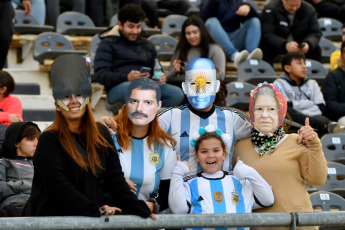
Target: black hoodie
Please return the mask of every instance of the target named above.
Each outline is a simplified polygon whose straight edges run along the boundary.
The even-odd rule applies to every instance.
[[[24,157],[17,156],[16,151],[15,144],[20,138],[20,136],[24,129],[28,125],[35,125],[38,129],[37,125],[31,122],[17,122],[11,124],[6,130],[4,143],[2,149],[2,157],[0,160],[0,208],[2,208],[10,204],[15,202],[22,203],[26,203],[30,196],[33,176],[34,171],[32,158]]]

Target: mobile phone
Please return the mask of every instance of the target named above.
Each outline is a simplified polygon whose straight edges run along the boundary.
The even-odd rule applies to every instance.
[[[302,49],[305,45],[305,43],[300,43],[299,45],[298,43],[298,48]]]
[[[144,73],[148,72],[148,74],[151,70],[151,68],[149,67],[141,67],[140,72],[140,73]]]

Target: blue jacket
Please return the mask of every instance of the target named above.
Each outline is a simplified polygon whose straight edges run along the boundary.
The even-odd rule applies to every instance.
[[[202,18],[205,22],[208,18],[215,17],[219,20],[223,27],[225,31],[230,32],[234,31],[239,28],[241,23],[245,22],[247,19],[258,16],[255,9],[250,5],[242,0],[202,0],[200,6],[200,10]],[[236,12],[241,5],[249,5],[251,9],[249,13],[246,17],[237,15]]]

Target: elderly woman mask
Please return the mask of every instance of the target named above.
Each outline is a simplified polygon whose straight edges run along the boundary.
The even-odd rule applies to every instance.
[[[185,77],[185,82],[182,83],[182,87],[184,92],[187,96],[189,103],[194,107],[198,109],[204,109],[208,107],[213,103],[215,96],[219,89],[220,85],[219,80],[216,80],[216,70],[214,65],[212,61],[208,59],[204,58],[198,58],[193,60],[187,65]]]
[[[285,117],[287,109],[287,103],[285,98],[279,88],[272,84],[263,83],[258,85],[256,89],[252,91],[250,101],[249,110],[249,114],[250,120],[253,126],[251,135],[252,137],[252,141],[255,145],[259,147],[259,154],[262,155],[269,152],[272,153],[276,148],[276,143],[280,141],[283,136],[284,136],[285,132],[282,126],[283,121]]]

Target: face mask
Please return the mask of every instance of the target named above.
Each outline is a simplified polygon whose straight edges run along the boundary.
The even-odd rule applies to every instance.
[[[184,92],[187,96],[189,103],[194,107],[198,109],[204,109],[208,107],[213,103],[215,96],[219,89],[220,83],[216,78],[216,70],[214,66],[213,62],[208,59],[203,58],[195,59],[189,63],[186,69],[185,78],[185,82],[182,83],[182,87]]]

